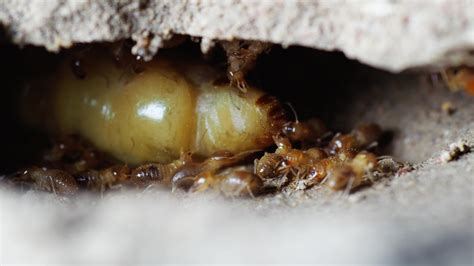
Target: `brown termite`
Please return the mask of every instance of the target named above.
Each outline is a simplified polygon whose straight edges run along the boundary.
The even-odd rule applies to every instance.
[[[255,173],[267,184],[272,184],[279,189],[285,185],[298,189],[304,189],[325,182],[329,178],[328,173],[343,166],[347,169],[347,162],[351,161],[362,149],[369,147],[375,143],[382,133],[380,127],[374,124],[366,124],[358,127],[349,134],[337,134],[326,148],[316,147],[304,150],[293,148],[288,138],[280,135],[274,138],[277,148],[274,153],[267,153],[261,158],[255,161]]]
[[[171,178],[178,169],[191,162],[191,155],[188,153],[182,153],[179,159],[167,164],[152,163],[144,164],[135,168],[131,168],[126,165],[115,165],[102,170],[90,170],[75,175],[75,177],[82,186],[88,190],[103,192],[107,190],[123,186],[126,187],[143,188],[153,183],[171,184]]]
[[[367,180],[378,163],[377,158],[374,154],[367,152],[360,152],[352,159],[348,162],[343,163],[339,167],[335,167],[331,168],[328,174],[327,180],[325,184],[330,188],[334,190],[340,190],[344,189],[348,192],[353,189],[360,186],[363,182]]]
[[[50,169],[35,167],[31,167],[15,174],[9,178],[14,182],[20,184],[29,186],[36,190],[40,190],[50,192],[58,195],[69,196],[74,195],[78,190],[78,186],[74,178],[68,173],[64,171],[55,169]]]
[[[255,41],[249,41],[234,40],[230,41],[222,41],[221,44],[226,53],[228,62],[228,77],[230,81],[232,86],[236,86],[238,88],[243,92],[247,92],[248,85],[245,78],[248,72],[255,67],[256,62],[259,55],[264,52],[268,52],[271,47],[270,43]]]
[[[329,133],[325,125],[321,120],[316,118],[312,118],[304,122],[299,121],[297,113],[293,107],[290,103],[285,103],[290,109],[294,117],[294,121],[289,121],[284,124],[282,128],[281,133],[286,137],[292,142],[298,142],[302,143],[309,142],[314,142],[321,139],[324,135]]]
[[[249,151],[236,154],[235,155],[230,152],[226,151],[219,152],[201,162],[189,162],[181,167],[173,176],[171,179],[171,185],[173,189],[181,188],[188,190],[193,187],[197,188],[199,183],[208,179],[208,182],[214,182],[213,180],[217,178],[221,172],[230,167],[245,165],[252,157],[255,158],[257,151]],[[194,189],[196,192],[204,189]]]
[[[270,185],[279,188],[287,183],[287,181],[293,181],[308,178],[312,173],[312,167],[319,161],[327,157],[326,151],[318,148],[311,148],[306,150],[294,149],[291,144],[288,138],[279,135],[274,138],[277,148],[274,153],[267,153],[259,159],[255,161],[255,173],[264,180],[264,182]]]
[[[218,173],[205,172],[197,175],[195,180],[189,190],[189,192],[198,192],[212,189],[221,193],[228,197],[233,197],[246,196],[255,197],[264,191],[262,181],[258,176],[254,174],[251,166],[240,166],[236,167],[230,167]]]
[[[77,182],[84,188],[90,191],[94,191],[102,193],[107,190],[115,188],[120,187],[120,183],[128,180],[130,170],[127,166],[123,165],[117,165],[101,170],[89,170],[75,175]]]
[[[409,164],[405,162],[401,162],[395,159],[394,157],[385,155],[386,156],[379,156],[377,159],[377,166],[374,170],[374,174],[377,176],[381,176],[381,177],[393,175],[393,174],[400,175],[404,174],[413,170],[413,167]]]
[[[349,152],[358,151],[364,148],[370,148],[377,145],[377,140],[381,137],[382,133],[380,126],[373,124],[362,124],[357,127],[349,134],[337,134],[331,141],[328,145],[328,152],[331,154],[336,154],[342,152],[340,151]]]

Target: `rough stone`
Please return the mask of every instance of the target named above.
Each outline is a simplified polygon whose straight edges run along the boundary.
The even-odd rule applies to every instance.
[[[275,42],[284,46],[298,45],[327,50],[341,50],[349,57],[371,65],[393,71],[399,71],[409,68],[414,68],[464,64],[474,64],[473,50],[474,46],[474,0],[419,0],[383,0],[377,1],[317,0],[301,1],[279,0],[135,0],[2,0],[0,4],[0,22],[4,25],[7,35],[13,42],[21,45],[30,44],[43,46],[52,51],[78,43],[85,43],[97,41],[112,41],[127,38],[143,43],[146,36],[152,36],[151,40],[145,40],[150,53],[154,54],[163,41],[174,34],[185,34],[204,38],[206,44],[210,40],[240,38]]]

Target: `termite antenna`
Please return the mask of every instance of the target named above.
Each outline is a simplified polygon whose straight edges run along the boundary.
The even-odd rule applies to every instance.
[[[283,104],[286,104],[291,110],[294,116],[296,124],[297,123],[299,122],[298,116],[295,110],[290,102],[286,102]]]

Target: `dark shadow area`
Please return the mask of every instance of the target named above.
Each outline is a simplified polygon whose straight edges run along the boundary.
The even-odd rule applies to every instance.
[[[2,121],[2,129],[0,133],[0,174],[4,174],[18,169],[18,168],[36,161],[39,156],[41,151],[47,144],[47,140],[46,136],[36,133],[32,133],[32,131],[23,127],[18,116],[18,95],[25,86],[29,86],[27,80],[36,76],[40,76],[47,71],[52,57],[43,49],[30,47],[25,49],[20,49],[16,47],[8,45],[3,45],[0,50],[0,56],[2,59],[2,64],[0,64],[0,72],[4,78],[2,88],[0,91],[0,121]]]
[[[302,120],[314,117],[319,117],[334,130],[349,130],[350,128],[344,125],[335,125],[331,123],[335,110],[340,110],[350,108],[350,100],[354,94],[361,93],[361,89],[365,88],[368,81],[368,76],[362,76],[369,68],[347,58],[341,53],[324,52],[300,47],[291,47],[287,49],[276,47],[267,55],[262,56],[258,63],[257,73],[261,78],[262,88],[280,97],[283,101],[291,103]]]

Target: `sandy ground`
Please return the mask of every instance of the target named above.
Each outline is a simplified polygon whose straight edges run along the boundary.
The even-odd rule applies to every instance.
[[[12,263],[68,264],[109,263],[124,265],[173,262],[232,263],[343,263],[384,264],[393,265],[419,263],[442,265],[473,264],[474,241],[474,153],[465,154],[456,161],[443,164],[439,162],[439,155],[453,142],[464,139],[471,147],[474,143],[473,98],[461,93],[454,94],[443,88],[430,85],[423,76],[408,74],[397,76],[368,69],[367,75],[375,78],[363,84],[367,91],[342,99],[339,105],[330,105],[335,111],[331,124],[337,127],[351,127],[357,121],[374,120],[395,133],[389,150],[399,158],[415,163],[416,169],[406,174],[388,179],[350,195],[335,193],[322,189],[286,195],[269,196],[257,199],[226,199],[212,193],[198,195],[174,194],[158,188],[140,192],[109,194],[102,198],[95,196],[83,196],[77,199],[61,200],[52,195],[37,192],[15,193],[0,187],[0,263],[4,265]],[[448,99],[459,109],[451,117],[441,111],[440,104]]]

